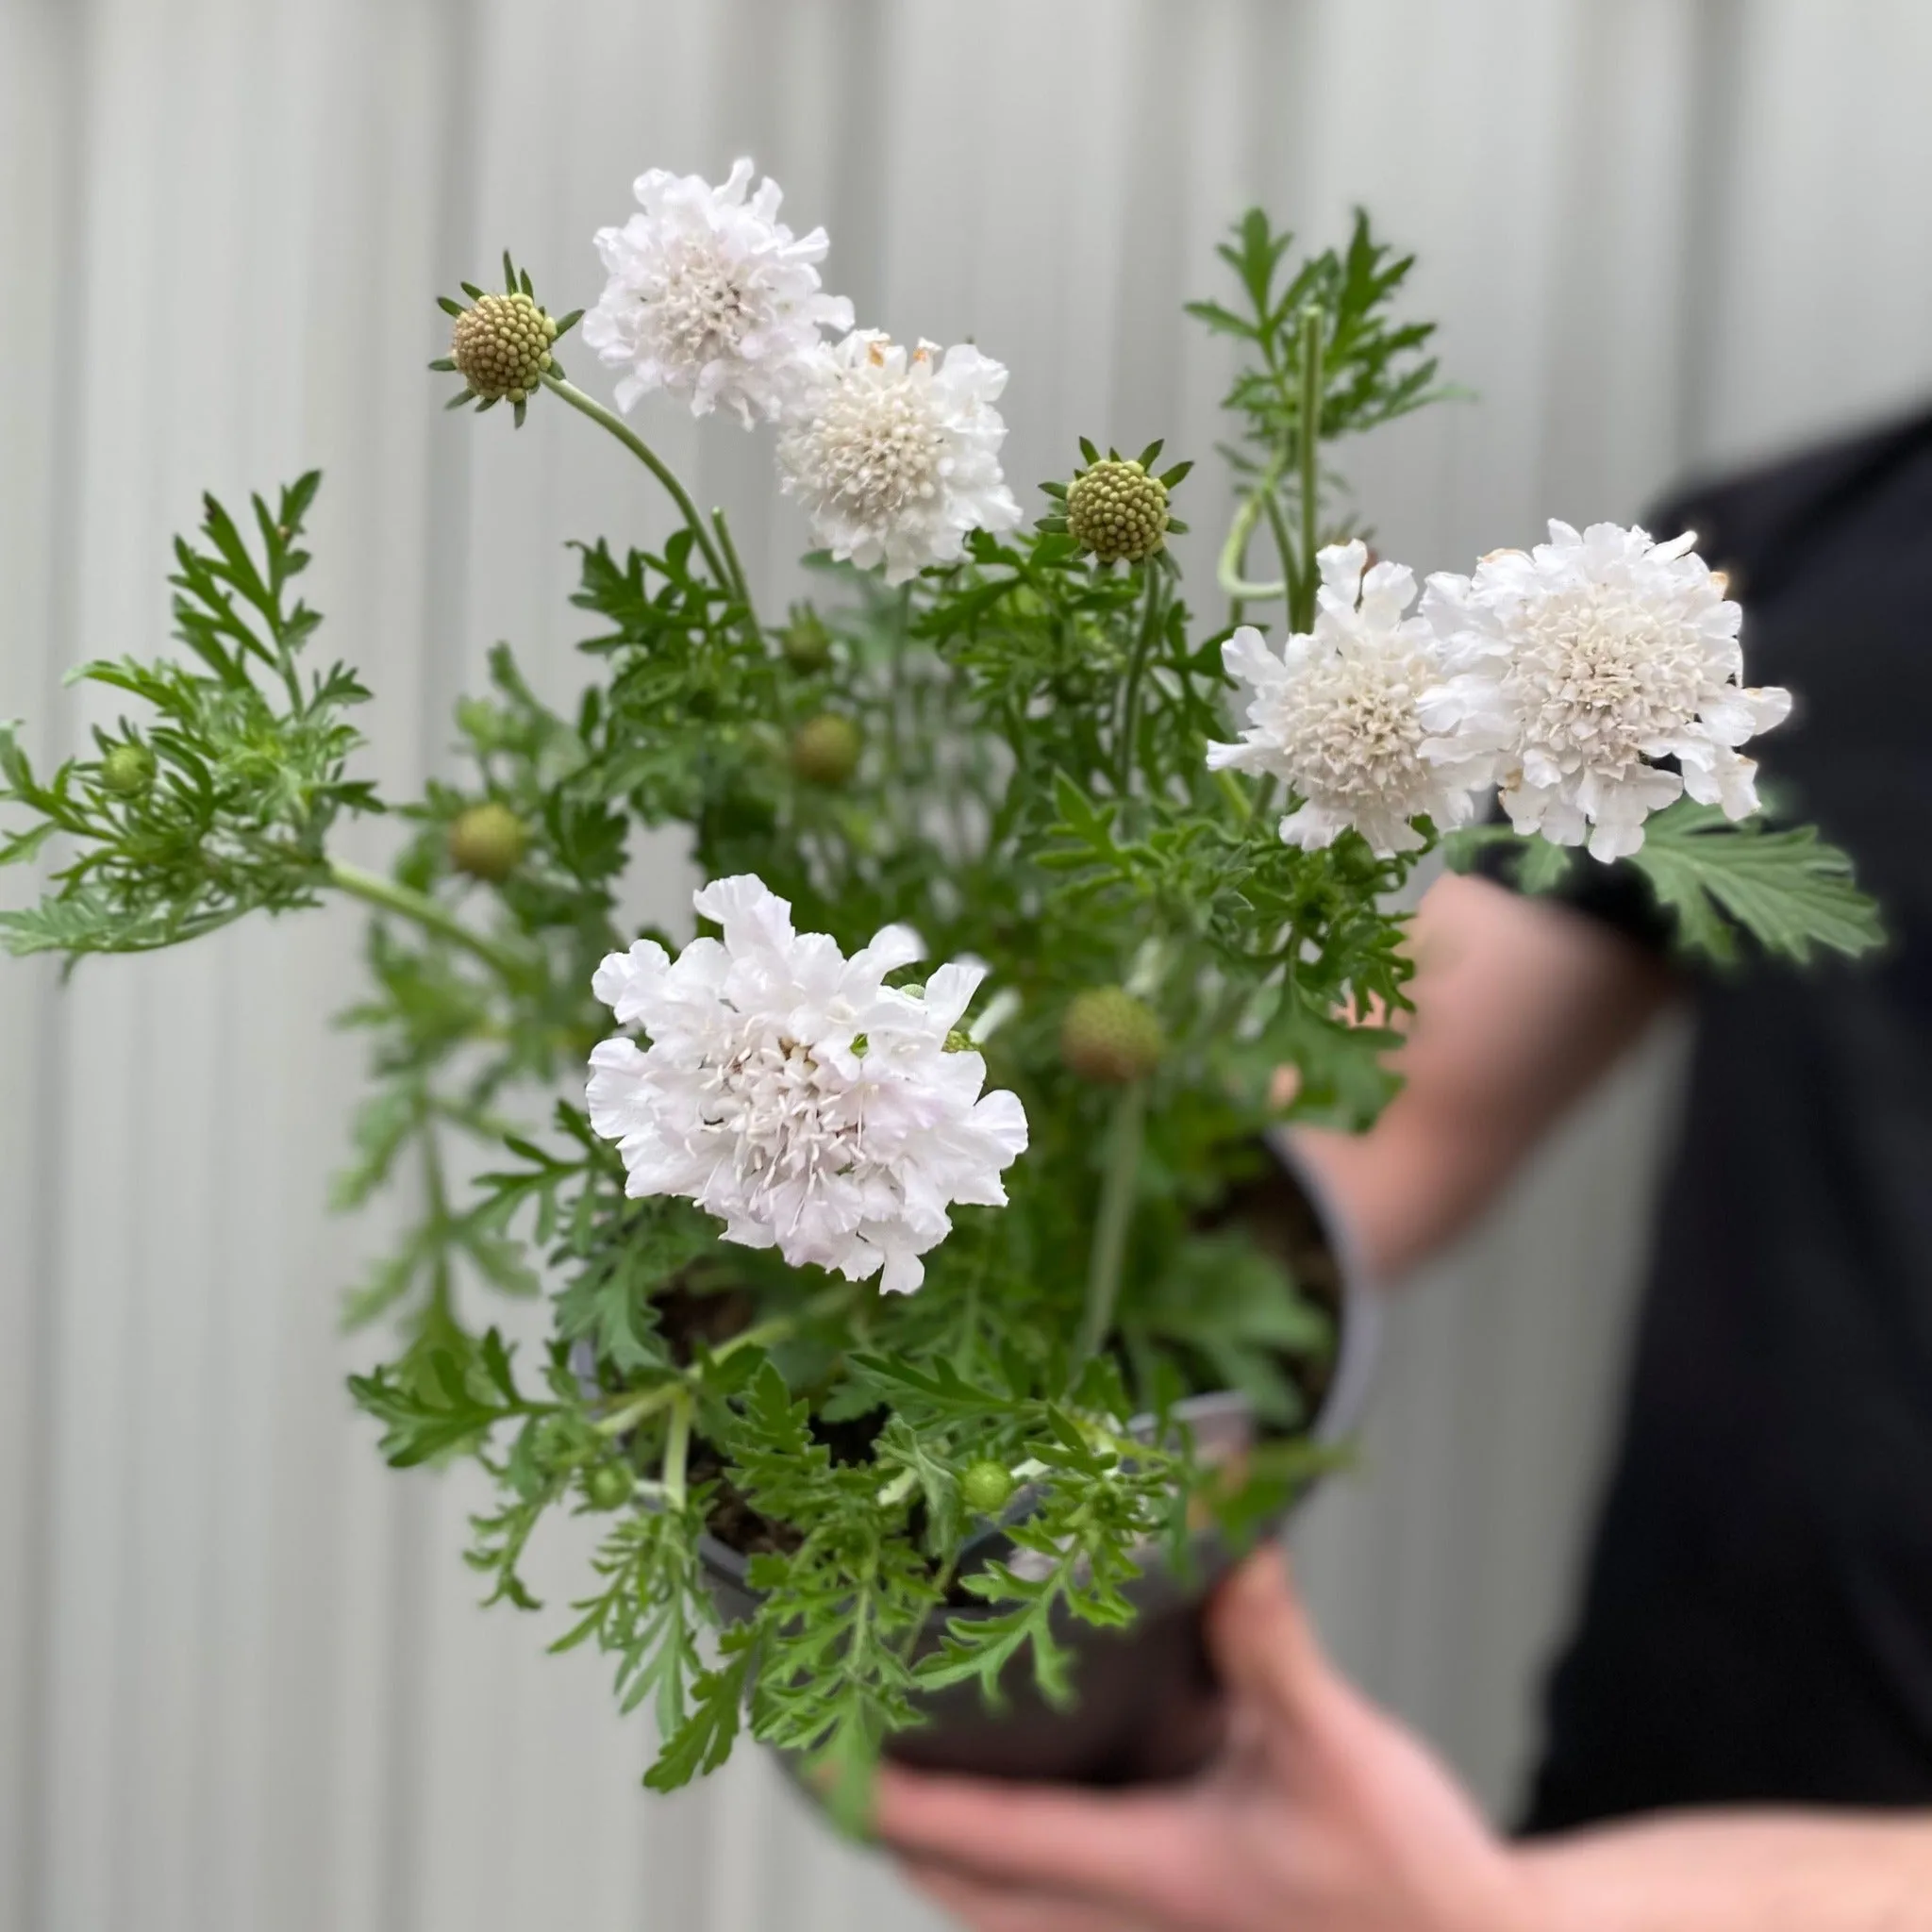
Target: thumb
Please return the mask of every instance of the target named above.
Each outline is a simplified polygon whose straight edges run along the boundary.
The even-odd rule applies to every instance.
[[[1330,1702],[1338,1681],[1309,1618],[1293,1586],[1285,1551],[1270,1543],[1257,1550],[1220,1586],[1209,1607],[1208,1631],[1210,1651],[1224,1681],[1237,1696],[1300,1722],[1307,1722]]]

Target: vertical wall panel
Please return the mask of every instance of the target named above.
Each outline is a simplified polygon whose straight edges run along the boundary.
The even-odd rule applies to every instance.
[[[1932,358],[1932,249],[1915,198],[1932,162],[1932,28],[1917,0],[1720,0],[1695,9],[1666,0],[558,0],[541,10],[484,0],[0,0],[0,715],[29,715],[37,756],[73,747],[104,707],[58,684],[83,657],[155,648],[166,629],[166,543],[209,485],[230,496],[324,464],[313,600],[376,688],[369,767],[398,790],[448,766],[450,705],[503,637],[557,699],[584,681],[567,538],[656,539],[666,525],[637,465],[569,412],[541,401],[525,430],[439,412],[435,293],[515,249],[558,308],[595,295],[591,229],[624,220],[642,167],[718,172],[746,152],[784,180],[793,225],[831,229],[828,283],[895,334],[974,339],[1011,365],[1009,469],[1017,488],[1065,470],[1078,434],[1208,457],[1229,353],[1180,321],[1178,301],[1214,289],[1221,226],[1252,200],[1325,244],[1365,200],[1393,242],[1421,251],[1414,298],[1441,316],[1444,370],[1481,393],[1341,454],[1386,548],[1433,569],[1564,516],[1630,515],[1674,474],[1924,393]],[[383,1473],[341,1386],[375,1343],[338,1335],[335,1299],[396,1209],[343,1224],[324,1211],[363,1050],[327,1025],[358,984],[358,921],[342,908],[75,975],[0,965],[0,1932],[487,1932],[526,1924],[731,1932],[933,1924],[881,1863],[836,1843],[759,1757],[667,1803],[640,1795],[645,1725],[615,1717],[599,1660],[541,1655],[582,1565],[583,1525],[562,1527],[534,1559],[545,1613],[479,1612],[459,1549],[473,1482]],[[1557,1626],[1613,1390],[1647,1187],[1668,1146],[1673,1045],[1663,1040],[1561,1136],[1514,1198],[1402,1308],[1360,1471],[1325,1493],[1298,1536],[1300,1569],[1338,1649],[1374,1691],[1424,1727],[1500,1810],[1522,1775],[1538,1664]],[[734,522],[771,599],[794,593],[801,523],[771,489],[769,439],[655,407],[645,431]],[[686,882],[675,840],[639,842],[637,903],[675,915]],[[1190,483],[1195,597],[1227,493],[1208,462]],[[390,833],[353,829],[350,855],[379,860]],[[607,387],[578,344],[572,375]]]

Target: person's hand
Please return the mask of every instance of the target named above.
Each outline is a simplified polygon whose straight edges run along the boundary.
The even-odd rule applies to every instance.
[[[1422,1745],[1338,1677],[1323,1654],[1276,1550],[1256,1556],[1221,1589],[1210,1609],[1210,1641],[1235,1705],[1232,1739],[1223,1760],[1195,1784],[1119,1793],[936,1777],[888,1767],[880,1775],[874,1821],[877,1835],[900,1854],[913,1881],[976,1932],[1551,1932],[1532,1892],[1531,1872],[1489,1829],[1449,1774]]]

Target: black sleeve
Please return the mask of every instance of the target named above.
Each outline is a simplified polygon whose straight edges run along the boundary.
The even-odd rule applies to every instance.
[[[1673,923],[1657,905],[1645,878],[1626,862],[1603,863],[1579,847],[1573,853],[1568,873],[1561,884],[1542,896],[1602,923],[1658,956],[1670,953],[1674,933]],[[1512,891],[1521,890],[1515,874],[1523,848],[1507,841],[1484,846],[1471,871]]]

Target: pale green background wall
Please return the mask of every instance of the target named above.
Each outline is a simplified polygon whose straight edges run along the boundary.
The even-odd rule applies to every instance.
[[[553,690],[570,681],[567,535],[632,535],[655,514],[623,458],[543,406],[524,435],[437,413],[431,294],[513,244],[558,308],[595,292],[590,229],[624,216],[631,175],[652,163],[716,173],[749,149],[834,236],[832,283],[893,331],[975,339],[1008,361],[1015,481],[1062,473],[1076,433],[1205,455],[1224,368],[1176,312],[1211,283],[1218,226],[1255,196],[1325,242],[1358,197],[1425,257],[1415,291],[1443,316],[1447,364],[1484,398],[1390,433],[1357,468],[1387,550],[1432,568],[1535,534],[1541,516],[1629,515],[1672,475],[1923,394],[1932,371],[1932,11],[1919,0],[0,0],[0,715],[33,714],[42,745],[75,740],[86,712],[58,692],[69,663],[161,641],[166,540],[206,485],[232,492],[325,464],[316,588],[333,640],[380,688],[375,763],[404,785],[441,758],[449,703],[497,636],[514,637]],[[613,1718],[596,1660],[541,1656],[549,1622],[477,1613],[458,1548],[465,1487],[386,1476],[346,1408],[332,1296],[371,1237],[322,1208],[360,1051],[325,1025],[356,983],[353,919],[247,928],[177,958],[89,969],[62,994],[49,971],[0,964],[0,1932],[491,1932],[512,1926],[708,1932],[925,1924],[884,1873],[824,1840],[756,1757],[670,1805],[635,1790],[646,1740]],[[1341,1654],[1502,1803],[1520,1771],[1532,1676],[1559,1612],[1618,1350],[1664,1083],[1639,1068],[1403,1315],[1361,1474],[1324,1497],[1304,1533],[1303,1572]],[[767,490],[763,445],[657,412],[655,434],[738,519],[755,565],[775,573],[801,535]]]

